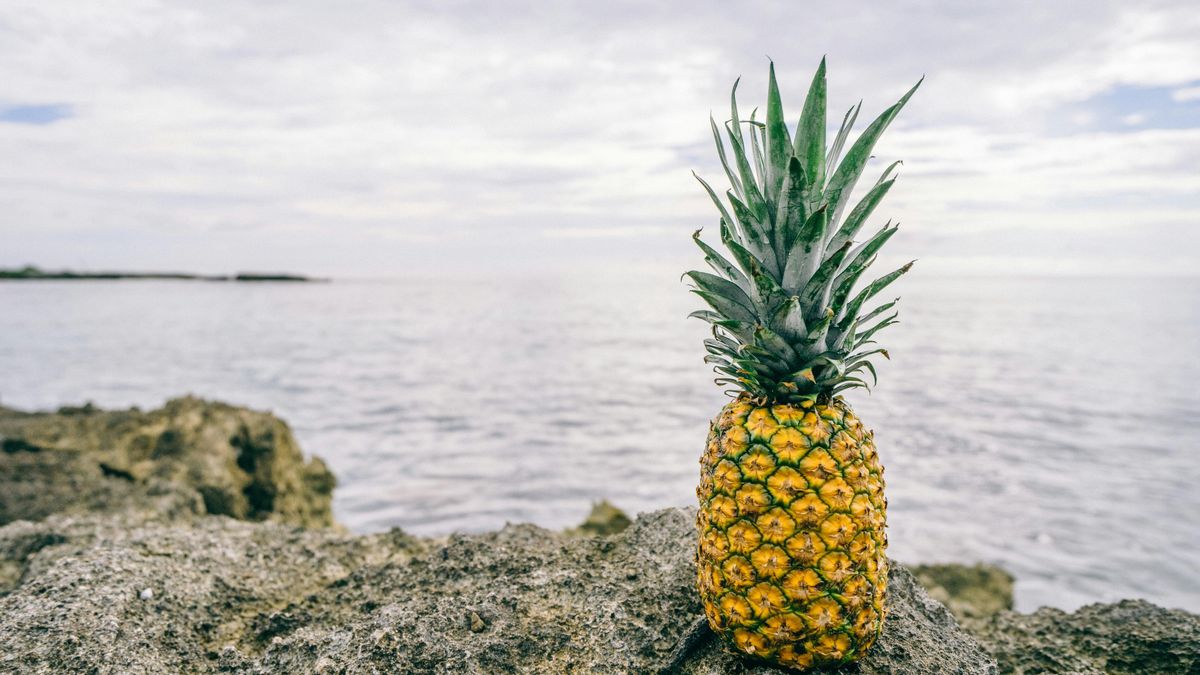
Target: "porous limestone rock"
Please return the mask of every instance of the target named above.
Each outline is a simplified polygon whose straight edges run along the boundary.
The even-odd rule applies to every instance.
[[[175,507],[250,520],[266,520],[312,527],[333,526],[331,499],[335,478],[320,459],[305,459],[286,423],[270,414],[189,397],[172,400],[158,410],[101,411],[93,407],[65,408],[56,413],[26,413],[0,408],[0,524],[20,519],[37,520],[57,512],[93,512],[162,507],[160,496],[175,492]]]
[[[1002,611],[985,620],[971,623],[971,629],[999,663],[1000,672],[1020,675],[1038,673],[1068,673],[1085,675],[1200,674],[1200,616],[1176,609],[1164,609],[1143,600],[1124,600],[1116,603],[1089,605],[1070,613],[1057,609],[1044,607],[1031,614]]]
[[[512,525],[493,533],[450,536],[442,540],[414,539],[398,531],[364,536],[182,513],[171,521],[132,511],[121,514],[58,514],[37,522],[18,521],[0,528],[0,558],[9,569],[7,589],[0,589],[0,672],[246,672],[255,673],[338,672],[465,673],[659,672],[673,662],[680,673],[771,673],[774,669],[740,660],[704,631],[680,650],[701,614],[694,586],[694,511],[670,509],[640,516],[626,531],[610,536],[570,536],[529,525]],[[883,636],[856,673],[995,673],[995,663],[956,625],[947,610],[928,596],[899,564],[891,575],[888,619]]]
[[[219,673],[317,673],[666,672],[707,674],[783,672],[742,658],[726,650],[705,627],[695,591],[695,510],[670,509],[642,515],[632,522],[611,505],[600,504],[584,526],[563,533],[513,524],[497,532],[418,540],[399,531],[354,537],[334,527],[329,507],[334,478],[319,460],[305,460],[285,424],[271,415],[185,397],[154,411],[102,412],[90,407],[37,415],[0,409],[0,525],[0,590],[0,673]],[[1072,614],[1046,609],[1027,616],[999,609],[1011,602],[1011,579],[988,568],[924,567],[918,571],[951,604],[1008,673],[1192,673],[1200,662],[1200,617],[1135,601],[1087,607]],[[995,673],[998,665],[902,565],[892,565],[884,635],[863,661],[845,670],[856,673]]]

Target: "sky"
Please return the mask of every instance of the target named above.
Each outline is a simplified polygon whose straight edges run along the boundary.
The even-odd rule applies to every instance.
[[[721,179],[708,124],[709,111],[724,120],[731,85],[738,76],[743,109],[764,103],[768,59],[774,59],[792,124],[821,56],[828,57],[831,124],[861,98],[860,128],[924,75],[922,87],[878,145],[868,175],[901,158],[900,178],[875,218],[900,220],[902,231],[888,245],[895,260],[917,259],[928,274],[1200,274],[1200,14],[1191,2],[699,2],[195,2],[11,0],[0,6],[0,266],[223,272],[253,270],[372,277],[443,272],[486,275],[511,270],[645,268],[675,272],[698,262],[689,234],[701,226],[715,230],[716,212],[690,173]]]

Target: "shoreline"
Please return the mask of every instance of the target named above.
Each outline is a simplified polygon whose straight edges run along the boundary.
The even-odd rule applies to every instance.
[[[75,281],[98,280],[168,280],[222,282],[288,282],[297,283],[330,282],[329,278],[319,278],[287,273],[260,273],[246,272],[222,275],[209,275],[181,272],[88,271],[78,272],[69,270],[45,271],[32,266],[19,269],[0,269],[0,281]]]
[[[330,506],[336,479],[319,458],[304,456],[284,421],[268,413],[188,397],[170,401],[160,409],[107,411],[88,406],[35,414],[0,407],[0,671],[61,672],[120,671],[143,672],[571,672],[782,673],[730,654],[705,629],[694,585],[695,509],[670,508],[632,518],[602,503],[581,527],[562,533],[522,523],[491,532],[420,539],[396,529],[378,534],[350,535],[334,522]],[[1028,615],[1011,611],[1011,577],[993,567],[893,565],[884,634],[855,670],[860,673],[1128,672],[1187,673],[1200,664],[1200,616],[1136,601],[1090,605],[1072,613],[1044,608]]]

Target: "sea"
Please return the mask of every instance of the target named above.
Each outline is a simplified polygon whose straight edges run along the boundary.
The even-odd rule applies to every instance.
[[[685,316],[700,305],[673,274],[563,275],[335,280],[329,283],[224,283],[173,281],[0,282],[0,404],[25,409],[52,409],[65,404],[152,408],[185,393],[273,411],[288,421],[306,452],[324,457],[338,477],[334,516],[356,532],[398,527],[420,536],[489,530],[517,521],[557,529],[579,523],[597,500],[606,499],[631,513],[693,504],[707,422],[727,400],[702,361],[706,326]],[[988,562],[1016,575],[1016,607],[1026,612],[1044,604],[1065,609],[1131,597],[1200,612],[1200,278],[932,277],[914,273],[897,284],[902,323],[878,335],[892,358],[880,364],[878,388],[847,397],[875,434],[888,481],[890,555],[904,563]]]

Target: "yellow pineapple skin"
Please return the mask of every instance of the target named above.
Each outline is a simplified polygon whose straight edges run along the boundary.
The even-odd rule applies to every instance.
[[[886,555],[886,504],[883,475],[871,433],[839,396],[829,401],[761,406],[744,396],[729,403],[713,421],[701,465],[698,520],[698,588],[710,627],[736,649],[755,658],[799,669],[848,663],[862,657],[878,638],[883,624],[888,565]]]

